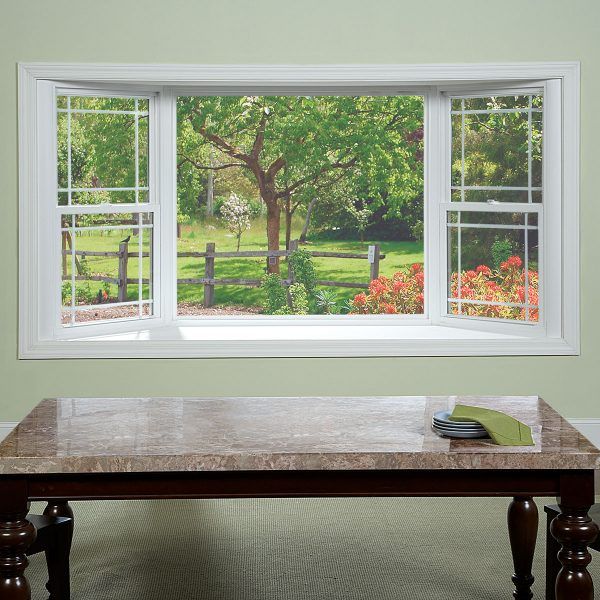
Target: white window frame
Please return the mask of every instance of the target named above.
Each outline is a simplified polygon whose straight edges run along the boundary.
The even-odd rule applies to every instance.
[[[62,249],[56,234],[60,227],[56,221],[65,214],[116,214],[141,213],[151,214],[153,218],[152,228],[160,232],[160,205],[158,201],[158,137],[153,133],[157,130],[159,110],[156,91],[145,92],[142,88],[119,88],[112,85],[109,91],[101,87],[88,86],[82,87],[70,84],[41,81],[39,85],[39,93],[44,106],[50,101],[56,106],[56,96],[87,97],[117,97],[144,98],[149,100],[149,138],[148,151],[149,157],[147,190],[148,188],[148,202],[127,204],[98,204],[81,206],[75,205],[57,206],[54,185],[43,185],[39,186],[40,236],[44,239],[40,256],[40,264],[44,285],[40,285],[38,291],[38,305],[44,312],[40,322],[41,333],[48,339],[65,340],[88,336],[92,323],[75,324],[71,327],[63,327],[61,323],[62,308],[59,294],[54,290],[48,294],[49,283],[62,280],[59,268]],[[48,154],[45,145],[40,145],[42,174],[42,181],[56,179],[57,163],[49,158],[56,155],[57,111],[53,111],[52,119],[42,120],[40,124],[43,128],[41,135],[48,138],[51,150]],[[132,318],[116,319],[104,322],[95,330],[102,334],[140,329],[141,322],[152,321],[156,318],[151,316],[139,320]],[[152,280],[152,289],[161,290],[161,256],[159,235],[152,235],[151,259],[154,265]],[[143,304],[152,304],[154,314],[162,314],[161,298],[159,294],[154,294],[150,301],[142,301]],[[43,227],[44,223],[57,223],[53,228]],[[141,272],[137,274],[141,280]]]
[[[459,65],[389,65],[263,66],[19,64],[19,190],[20,212],[19,270],[19,358],[305,356],[385,356],[566,355],[579,352],[579,62]],[[176,306],[176,154],[175,105],[177,95],[233,93],[295,93],[308,90],[332,94],[349,92],[367,94],[425,94],[425,256],[427,279],[425,305],[426,315],[341,317],[337,316],[176,319]],[[112,95],[157,95],[150,141],[159,167],[151,171],[157,198],[154,241],[156,317],[139,320],[100,323],[56,330],[56,306],[39,292],[49,282],[49,259],[58,271],[59,259],[46,251],[58,244],[45,220],[56,206],[55,190],[45,185],[56,178],[56,161],[48,159],[48,146],[39,142],[55,136],[55,117],[48,118],[48,106],[54,107],[55,88],[71,86],[106,91]],[[520,89],[540,86],[554,101],[544,107],[544,162],[554,167],[544,169],[543,243],[545,264],[562,265],[542,273],[541,303],[545,313],[538,324],[459,318],[444,314],[446,226],[445,203],[449,202],[449,133],[447,113],[447,95],[502,88]]]

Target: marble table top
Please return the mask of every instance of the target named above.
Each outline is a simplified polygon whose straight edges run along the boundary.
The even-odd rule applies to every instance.
[[[161,398],[63,398],[43,400],[0,444],[0,474],[261,470],[482,469],[600,469],[600,451],[539,397],[406,397]],[[430,427],[432,413],[452,408],[456,402],[491,408],[505,412],[531,426],[536,446],[506,447],[494,445],[489,439],[452,440],[438,436]]]

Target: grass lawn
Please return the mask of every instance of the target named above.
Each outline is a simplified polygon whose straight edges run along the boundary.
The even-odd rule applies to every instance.
[[[207,242],[214,242],[218,251],[236,251],[236,239],[216,220],[210,225],[198,223],[182,226],[182,236],[178,241],[178,252],[205,251]],[[318,279],[341,281],[369,282],[369,264],[365,259],[314,258]],[[404,266],[423,261],[423,242],[395,242],[391,241],[379,243],[386,258],[380,262],[380,274],[390,276]],[[215,260],[215,278],[237,278],[260,279],[265,271],[265,258],[228,258]],[[263,295],[260,289],[238,286],[215,286],[215,304],[262,305]],[[369,245],[378,242],[371,240],[363,242],[351,240],[310,240],[305,249],[312,250],[366,253]],[[243,234],[240,250],[267,250],[265,219],[255,219],[251,229]],[[204,273],[204,259],[180,258],[178,262],[178,278],[202,277]],[[178,290],[178,301],[201,302],[203,297],[202,285],[179,285]],[[360,289],[328,288],[334,291],[341,302],[344,298],[352,298]],[[293,223],[292,239],[299,237],[303,222],[299,220]],[[281,268],[282,276],[287,275],[287,264],[282,260]],[[282,237],[281,248],[286,246]]]
[[[205,251],[207,242],[215,242],[217,251],[236,251],[236,239],[215,219],[212,223],[196,223],[182,226],[182,236],[178,241],[178,252]],[[364,259],[316,258],[314,261],[318,278],[337,281],[369,282],[369,263]],[[397,242],[389,241],[379,243],[386,258],[380,262],[380,273],[389,276],[406,265],[423,261],[423,242]],[[265,259],[246,259],[231,258],[215,260],[215,277],[220,278],[237,278],[260,279],[265,271]],[[262,305],[263,295],[260,289],[242,286],[216,286],[215,291],[215,303],[253,306]],[[118,251],[119,241],[131,232],[126,231],[106,232],[102,235],[95,231],[76,237],[75,243],[78,250],[101,251]],[[358,241],[350,240],[313,240],[304,247],[311,250],[366,253],[369,245],[378,242],[374,240]],[[264,219],[255,219],[250,230],[244,233],[240,250],[267,250]],[[83,262],[88,273],[116,278],[118,273],[118,259],[114,257],[89,257]],[[204,260],[195,258],[178,258],[178,278],[204,277]],[[201,303],[203,299],[203,285],[178,285],[178,301]],[[334,291],[340,301],[354,296],[360,289],[328,288]],[[130,257],[128,264],[128,276],[135,279],[138,275],[138,257]],[[79,290],[88,284],[91,292],[95,294],[103,287],[101,282],[93,281],[76,283]],[[128,288],[128,300],[137,300],[138,290],[136,285],[130,284]],[[150,274],[150,259],[143,259],[142,270],[144,279]],[[129,252],[138,252],[137,236],[133,236],[129,245]],[[294,223],[292,238],[298,237],[303,222],[299,221]],[[109,293],[112,300],[117,296],[117,287],[111,283]],[[148,236],[146,232],[142,251],[148,251]],[[282,261],[281,269],[284,276],[287,272],[287,265]],[[70,257],[67,261],[67,275],[70,275]],[[144,285],[144,297],[148,296],[148,288]]]

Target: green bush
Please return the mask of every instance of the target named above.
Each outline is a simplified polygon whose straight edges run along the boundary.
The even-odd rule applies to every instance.
[[[509,239],[496,237],[491,247],[492,262],[495,269],[499,269],[501,264],[507,260],[513,253],[513,245]]]
[[[309,251],[302,249],[298,249],[291,253],[288,259],[293,271],[295,281],[304,285],[309,299],[313,296],[315,290],[317,278],[315,267],[312,261],[312,257]]]
[[[308,295],[304,284],[300,283],[295,283],[290,285],[289,290],[292,314],[299,315],[307,315],[309,311]]]
[[[271,273],[263,276],[261,285],[261,289],[265,292],[265,297],[264,306],[266,314],[277,315],[288,314],[289,310],[287,304],[287,294],[282,282],[280,275],[275,273]]]
[[[336,293],[332,290],[318,290],[315,295],[315,301],[316,305],[320,311],[324,314],[335,314],[337,306],[337,298]]]

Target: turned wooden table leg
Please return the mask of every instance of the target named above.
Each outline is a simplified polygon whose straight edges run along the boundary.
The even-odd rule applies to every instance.
[[[512,579],[515,586],[513,597],[517,600],[530,600],[533,596],[531,589],[534,579],[532,572],[532,567],[537,537],[538,521],[538,509],[532,497],[520,496],[514,498],[509,507],[507,516],[509,536],[513,558],[514,572]]]
[[[29,508],[26,482],[22,480],[6,479],[0,479],[0,599],[5,600],[30,600],[31,596],[29,584],[24,574],[28,561],[26,550],[35,541],[36,533],[35,526],[26,519]]]
[[[556,580],[561,567],[561,565],[558,559],[558,553],[561,547],[550,532],[551,524],[554,518],[553,514],[547,514],[547,521],[546,558],[546,600],[555,600],[556,596],[555,591]]]
[[[594,589],[592,579],[587,567],[591,561],[591,555],[588,550],[588,545],[594,541],[598,534],[598,527],[588,515],[588,511],[594,501],[594,476],[593,471],[567,473],[561,479],[561,495],[558,502],[561,512],[551,523],[551,533],[561,546],[558,557],[562,567],[558,574],[556,582],[556,600],[594,600]]]
[[[61,536],[52,547],[46,550],[46,556],[49,578],[46,587],[50,595],[50,600],[69,600],[70,596],[70,585],[69,558],[72,541],[73,531],[73,512],[71,507],[66,500],[54,500],[49,501],[44,511],[44,515],[54,517],[67,517],[71,519],[69,526],[69,534],[64,538]]]

